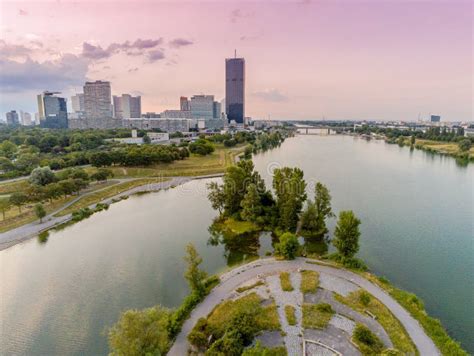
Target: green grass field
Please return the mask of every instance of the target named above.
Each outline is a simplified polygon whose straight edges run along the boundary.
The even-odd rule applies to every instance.
[[[158,183],[164,181],[168,179],[154,178],[143,178],[129,181],[113,185],[107,188],[94,193],[89,194],[85,196],[67,208],[59,212],[55,216],[63,216],[81,208],[87,207],[93,204],[95,204],[105,199],[109,198],[133,188],[136,187],[152,183]]]

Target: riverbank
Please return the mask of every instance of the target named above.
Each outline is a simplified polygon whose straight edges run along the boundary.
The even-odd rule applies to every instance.
[[[41,233],[49,230],[61,225],[69,222],[72,218],[72,212],[65,214],[60,214],[56,211],[44,217],[42,223],[36,221],[5,232],[0,237],[0,251],[26,240],[34,237]],[[91,209],[95,208],[97,204],[110,204],[124,197],[128,197],[134,194],[149,192],[155,192],[160,190],[178,186],[195,179],[205,179],[223,176],[219,173],[215,174],[190,177],[175,177],[171,179],[167,179],[156,183],[147,183],[135,187],[89,205],[87,207]],[[68,203],[68,206],[74,204],[83,197],[80,197]],[[65,208],[64,205],[61,210]]]

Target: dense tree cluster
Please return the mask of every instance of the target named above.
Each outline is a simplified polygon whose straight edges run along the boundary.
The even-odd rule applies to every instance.
[[[213,144],[209,141],[202,138],[192,143],[188,146],[190,152],[196,154],[204,156],[214,152],[215,149]]]
[[[138,146],[132,145],[106,152],[98,152],[92,153],[89,157],[90,164],[96,167],[104,167],[113,165],[134,166],[147,166],[159,163],[169,163],[174,161],[183,159],[189,156],[189,152],[185,147],[181,148],[172,145],[168,146],[162,145],[146,145]]]
[[[447,127],[430,127],[424,132],[417,130],[416,131],[407,129],[390,128],[386,128],[364,125],[355,129],[355,132],[361,134],[367,134],[374,133],[386,136],[388,141],[392,143],[396,143],[399,137],[413,137],[417,139],[423,139],[447,142],[458,142],[464,139],[464,130],[461,126],[448,131]]]
[[[320,182],[315,185],[314,199],[306,202],[307,196],[303,171],[297,168],[286,167],[275,169],[272,182],[273,193],[266,189],[264,181],[254,169],[253,163],[249,160],[241,160],[238,164],[230,167],[225,172],[222,185],[212,181],[208,186],[208,197],[213,208],[219,211],[220,215],[219,221],[223,223],[237,221],[251,222],[258,229],[273,230],[279,238],[274,250],[280,255],[288,259],[294,258],[299,251],[299,243],[295,232],[311,240],[322,242],[326,239],[329,230],[326,225],[327,219],[334,217],[331,206],[331,196],[328,188]],[[359,229],[360,221],[352,211],[342,211],[339,215],[333,242],[339,252],[332,257],[343,263],[358,266],[362,264],[354,257],[359,248]],[[305,201],[307,205],[303,211]]]
[[[131,131],[123,129],[111,130],[53,130],[21,127],[17,128],[1,127],[0,132],[0,177],[10,178],[29,174],[35,168],[39,166],[48,166],[54,170],[88,164],[90,151],[109,149],[117,144],[105,140],[114,137],[127,137],[131,136]]]

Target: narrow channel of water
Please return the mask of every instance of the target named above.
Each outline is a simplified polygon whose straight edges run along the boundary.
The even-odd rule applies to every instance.
[[[208,228],[216,214],[206,199],[205,181],[194,181],[171,190],[134,197],[111,206],[109,210],[94,215],[85,221],[51,234],[47,242],[42,244],[34,239],[0,252],[0,309],[2,353],[21,355],[95,355],[107,353],[107,343],[103,331],[117,320],[121,311],[131,308],[144,308],[160,303],[169,307],[177,306],[188,292],[182,275],[184,266],[182,258],[187,243],[193,242],[204,259],[204,266],[211,274],[224,269],[228,263],[237,263],[255,253],[262,255],[271,248],[271,237],[264,233],[259,244],[252,240],[250,247],[211,245]],[[458,167],[454,160],[379,142],[367,142],[349,137],[330,137],[300,136],[287,140],[280,148],[255,156],[254,161],[257,168],[270,184],[268,172],[279,166],[297,166],[303,169],[310,185],[319,180],[327,184],[332,193],[334,210],[353,209],[362,221],[361,256],[377,274],[386,276],[398,286],[414,292],[424,299],[430,314],[440,318],[454,336],[463,342],[463,346],[472,352],[474,348],[471,332],[474,328],[473,287],[473,193],[474,167]]]

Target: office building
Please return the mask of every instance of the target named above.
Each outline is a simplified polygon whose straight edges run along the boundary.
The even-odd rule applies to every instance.
[[[74,112],[79,113],[83,112],[85,111],[84,100],[84,94],[80,93],[79,94],[73,95],[71,98],[71,105]]]
[[[188,110],[189,111],[177,110],[164,110],[159,116],[159,117],[164,118],[192,118],[192,112]]]
[[[112,117],[111,89],[110,82],[104,81],[97,81],[93,82],[86,82],[84,86],[84,106],[85,114],[88,119],[99,119],[108,118]]]
[[[438,115],[431,115],[431,122],[440,122],[441,117]]]
[[[191,97],[190,104],[190,108],[192,115],[192,117],[197,119],[201,118],[206,119],[214,118],[214,95],[195,95]]]
[[[113,96],[114,118],[118,119],[133,118],[141,118],[141,96],[134,97],[128,94],[123,94],[120,96]]]
[[[18,113],[14,110],[11,111],[6,113],[6,122],[8,126],[15,126],[19,125],[19,118]]]
[[[218,119],[222,118],[221,117],[221,106],[220,102],[214,101],[213,104],[213,118]]]
[[[61,97],[56,96],[55,94],[59,94],[59,92],[52,92],[46,91],[37,96],[38,104],[38,110],[40,122],[40,126],[46,128],[68,128],[68,123],[67,106],[66,99]]]
[[[31,126],[33,124],[31,114],[27,112],[20,111],[20,121],[21,125],[27,126]]]
[[[245,62],[244,58],[230,58],[226,60],[226,85],[225,89],[226,93],[225,97],[226,103],[226,114],[229,121],[233,120],[239,124],[243,124],[245,115]]]
[[[180,99],[180,110],[183,111],[189,111],[190,109],[190,105],[189,101],[187,97],[181,96]]]

